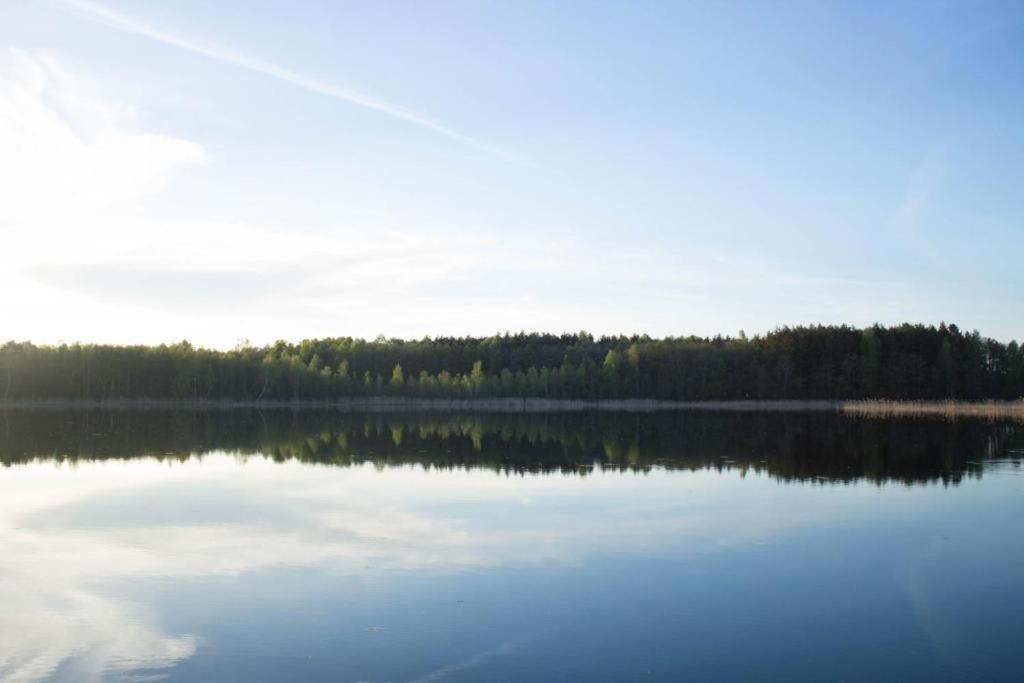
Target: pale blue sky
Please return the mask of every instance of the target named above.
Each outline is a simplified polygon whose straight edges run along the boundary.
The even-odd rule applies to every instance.
[[[11,295],[0,301],[0,338],[158,343],[183,337],[216,346],[326,335],[488,334],[503,329],[681,334],[761,332],[786,323],[954,322],[1004,340],[1024,337],[1024,5],[1016,2],[829,3],[267,2],[4,0],[0,5],[0,225],[13,255],[0,282]]]

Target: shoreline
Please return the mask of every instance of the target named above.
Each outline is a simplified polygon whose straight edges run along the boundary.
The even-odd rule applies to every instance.
[[[648,412],[671,410],[794,411],[832,411],[840,409],[842,402],[809,400],[733,401],[668,401],[652,399],[597,399],[487,398],[463,399],[396,397],[350,397],[337,399],[257,400],[215,399],[60,399],[0,401],[0,409],[77,408],[130,410],[141,409],[207,409],[211,410],[266,409],[362,411],[414,410],[419,411],[534,412],[568,412],[591,411]]]
[[[592,399],[497,398],[457,399],[393,397],[352,397],[343,399],[270,401],[219,399],[63,399],[0,401],[0,410],[43,409],[167,410],[327,410],[343,412],[367,411],[371,412],[404,411],[537,413],[598,411],[609,412],[708,411],[757,412],[836,412],[863,417],[936,416],[950,419],[964,417],[1024,419],[1024,399],[1013,401],[905,401],[883,400],[775,400],[669,401],[649,399]]]

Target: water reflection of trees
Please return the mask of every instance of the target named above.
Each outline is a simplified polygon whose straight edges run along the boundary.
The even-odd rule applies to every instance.
[[[341,466],[368,463],[381,467],[417,465],[432,468],[485,468],[508,473],[587,473],[594,470],[645,471],[658,467],[669,469],[710,469],[764,472],[783,480],[940,482],[957,483],[964,477],[980,476],[987,462],[1024,459],[1024,425],[967,420],[952,422],[923,419],[861,419],[829,413],[725,413],[703,412],[636,414],[589,413],[456,415],[436,413],[390,414],[358,414],[321,411],[49,411],[13,411],[0,415],[0,460],[6,465],[37,460],[66,462],[147,456],[167,460],[183,460],[216,451]]]

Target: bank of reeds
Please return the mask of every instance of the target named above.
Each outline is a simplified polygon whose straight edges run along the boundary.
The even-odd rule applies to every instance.
[[[864,400],[843,402],[841,409],[844,413],[867,417],[934,416],[951,419],[967,417],[989,419],[1014,419],[1024,421],[1024,399],[1014,401],[912,401]]]

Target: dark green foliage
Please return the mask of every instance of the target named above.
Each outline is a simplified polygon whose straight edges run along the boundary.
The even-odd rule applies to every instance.
[[[618,336],[595,339],[590,335],[507,334],[484,338],[425,338],[421,340],[333,338],[222,351],[194,348],[187,342],[159,347],[76,345],[54,347],[10,342],[0,347],[0,401],[31,399],[171,399],[302,400],[366,396],[450,397],[645,398],[672,400],[783,399],[1013,399],[1024,396],[1024,349],[1016,343],[1003,344],[951,326],[904,325],[893,327],[826,326],[782,328],[763,336],[730,338]]]

